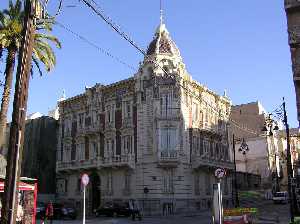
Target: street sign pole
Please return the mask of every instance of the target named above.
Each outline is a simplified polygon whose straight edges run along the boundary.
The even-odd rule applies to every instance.
[[[213,184],[213,223],[216,224],[223,224],[223,211],[222,198],[221,181],[226,175],[226,170],[222,168],[219,168],[215,170],[215,176],[218,180],[218,182],[217,184]]]
[[[84,184],[83,189],[83,224],[85,224],[85,210],[86,210],[85,206],[86,202],[85,197],[85,191],[86,187]]]
[[[89,176],[87,174],[83,174],[81,178],[81,182],[83,186],[83,224],[85,224],[85,220],[86,206],[86,198],[85,194],[86,190],[86,186],[88,185],[89,181]]]

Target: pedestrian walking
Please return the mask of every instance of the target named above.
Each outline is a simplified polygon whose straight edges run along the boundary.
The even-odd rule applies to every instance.
[[[49,223],[52,224],[53,216],[54,215],[53,212],[53,208],[52,201],[51,201],[47,204],[46,211],[46,220],[49,220]]]
[[[23,208],[20,204],[18,204],[17,211],[16,222],[17,224],[21,224],[22,222],[23,217],[24,213]]]
[[[129,206],[131,213],[133,222],[134,220],[135,222],[135,218],[137,218],[141,221],[142,220],[142,216],[139,205],[137,201],[137,200],[132,199],[132,200],[129,201]]]

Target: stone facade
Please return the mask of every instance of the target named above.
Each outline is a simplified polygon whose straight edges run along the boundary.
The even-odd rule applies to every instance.
[[[300,2],[297,0],[284,0],[285,5],[285,9],[287,17],[288,35],[289,36],[288,41],[290,47],[291,59],[292,63],[293,77],[295,89],[297,105],[298,115],[298,121],[300,121]]]
[[[33,178],[37,179],[38,189],[38,196],[54,196],[56,190],[55,177],[56,159],[57,139],[58,121],[51,117],[45,116],[28,116],[26,120],[24,141],[22,157],[21,175],[26,177]],[[0,176],[6,176],[6,160],[9,137],[10,127],[10,123],[6,126],[5,137],[5,142],[3,151],[5,155],[0,155]],[[39,114],[38,112],[33,114]]]
[[[106,201],[125,201],[134,197],[140,201],[145,213],[152,214],[160,214],[167,211],[180,212],[210,207],[212,195],[212,185],[216,180],[213,173],[217,167],[225,167],[228,171],[228,175],[223,182],[223,186],[225,201],[229,201],[231,194],[231,172],[233,168],[232,157],[229,147],[227,126],[231,104],[229,99],[225,96],[220,96],[211,91],[206,87],[193,80],[186,70],[178,48],[172,40],[164,24],[160,24],[153,40],[150,44],[143,62],[134,77],[106,86],[98,84],[91,88],[87,88],[83,94],[62,101],[59,105],[60,113],[56,171],[57,175],[57,195],[62,200],[72,200],[80,208],[82,199],[80,176],[84,173],[89,173],[91,182],[87,188],[87,203],[90,211]]]
[[[231,132],[235,134],[236,138],[244,138],[257,137],[263,134],[262,129],[264,127],[266,120],[267,113],[262,105],[259,101],[255,101],[257,102],[251,102],[249,103],[232,106],[231,110],[230,119],[231,120],[230,127]],[[237,127],[235,123],[239,125]]]

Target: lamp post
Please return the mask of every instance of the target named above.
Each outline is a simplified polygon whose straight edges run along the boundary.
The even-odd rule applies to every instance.
[[[243,137],[241,143],[241,144],[238,150],[239,150],[239,152],[243,154],[245,162],[246,179],[247,187],[249,187],[248,174],[247,164],[247,160],[246,155],[249,150],[249,148]]]
[[[277,115],[283,122],[285,126],[286,137],[287,143],[286,153],[287,161],[287,167],[288,187],[288,192],[290,204],[290,211],[291,223],[293,224],[294,222],[294,215],[296,210],[297,212],[297,204],[295,194],[295,183],[292,183],[292,180],[294,180],[293,176],[293,172],[291,162],[290,142],[289,127],[287,118],[286,105],[285,100],[283,97],[283,102],[280,106],[280,107],[275,110],[275,116]],[[265,126],[264,130],[268,129]]]
[[[232,138],[233,142],[233,149],[234,171],[234,183],[235,193],[234,198],[235,196],[235,206],[236,208],[239,207],[238,189],[237,183],[237,179],[236,162],[236,156],[235,147],[236,141],[241,141],[241,139],[235,137],[234,133]],[[247,150],[248,152],[249,150],[249,148],[244,138],[242,138],[242,142],[239,148],[239,152],[242,152],[243,155],[245,155]]]
[[[265,124],[262,130],[264,132],[265,132],[267,137],[270,137],[270,141],[271,145],[272,145],[272,149],[274,148],[272,155],[274,154],[275,172],[272,172],[272,180],[275,179],[275,185],[274,189],[271,190],[275,192],[276,192],[280,191],[280,187],[278,175],[279,177],[279,175],[277,167],[277,161],[278,151],[277,153],[274,144],[272,144],[272,140],[271,137],[273,137],[274,135],[274,131],[278,131],[279,129],[277,122],[273,119],[271,118],[272,114],[269,114],[265,122]],[[273,169],[274,171],[274,168]]]

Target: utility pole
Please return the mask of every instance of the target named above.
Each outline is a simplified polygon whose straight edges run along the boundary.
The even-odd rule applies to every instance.
[[[25,119],[26,115],[28,92],[32,55],[33,44],[35,28],[34,23],[35,5],[32,0],[25,0],[24,11],[24,21],[22,35],[23,39],[19,50],[18,65],[17,70],[13,108],[12,120],[10,129],[6,173],[2,213],[1,218],[1,224],[15,224],[16,220],[17,207],[18,203],[18,189],[20,173],[20,169],[22,161],[22,147],[24,139]]]
[[[239,207],[238,189],[237,184],[237,178],[236,163],[235,148],[235,137],[233,133],[233,155],[234,159],[233,157],[234,163],[234,184],[235,192],[234,190],[235,194],[235,206],[236,208]]]
[[[285,101],[283,97],[283,113],[284,119],[283,119],[285,126],[286,130],[287,146],[287,166],[288,184],[288,191],[290,203],[290,209],[291,223],[293,224],[294,222],[294,209],[296,205],[294,201],[293,188],[291,181],[293,176],[292,173],[291,157],[290,150],[290,144],[289,127],[287,119],[286,108]]]

